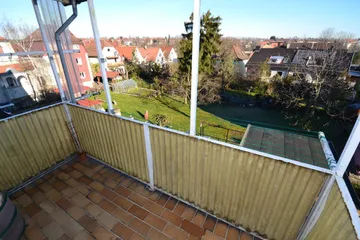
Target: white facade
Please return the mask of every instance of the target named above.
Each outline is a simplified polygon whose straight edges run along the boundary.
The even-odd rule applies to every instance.
[[[159,49],[159,50],[155,60],[155,63],[160,64],[164,64],[166,61],[164,54],[160,48]]]
[[[0,66],[2,65],[6,65],[19,62],[18,61],[18,56],[1,56],[0,59]],[[3,52],[6,53],[13,53],[15,52],[10,42],[5,41],[1,41],[0,44],[0,46]]]
[[[178,57],[176,52],[175,51],[173,47],[170,52],[167,60],[168,62],[172,62],[176,61]]]

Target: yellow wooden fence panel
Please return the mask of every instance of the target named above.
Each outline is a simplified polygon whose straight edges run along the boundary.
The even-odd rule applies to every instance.
[[[124,171],[145,181],[148,181],[148,172],[145,147],[144,133],[142,124],[132,122],[120,119],[119,118],[83,108],[69,105],[69,107],[72,117],[73,123],[83,150],[87,153],[101,160],[114,167]]]
[[[235,149],[190,137],[154,128],[150,128],[150,131],[154,165],[154,173],[155,185],[220,217],[236,223],[245,228],[258,233],[271,239],[295,239],[297,234],[316,198],[328,174],[323,173]]]
[[[353,240],[357,239],[356,235],[348,210],[342,197],[342,195],[336,181],[332,188],[327,201],[324,209],[320,217],[312,230],[308,235],[306,239],[309,240],[325,239],[348,240]]]
[[[54,165],[58,162],[65,159],[76,152],[75,146],[66,121],[64,107],[60,105],[41,110],[0,122],[0,190],[8,189],[16,186],[27,179],[38,174],[44,170]]]

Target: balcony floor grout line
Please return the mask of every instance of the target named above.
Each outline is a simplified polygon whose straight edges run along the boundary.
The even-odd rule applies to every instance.
[[[264,238],[253,232],[249,232],[245,229],[232,223],[231,223],[224,219],[219,218],[219,217],[204,210],[198,207],[192,203],[186,201],[156,186],[155,185],[154,189],[166,194],[173,198],[186,204],[210,216],[214,217],[218,221],[216,222],[221,221],[227,224],[228,225],[240,230],[249,234],[254,238],[255,237],[265,240],[267,238]],[[150,184],[140,179],[112,166],[94,157],[89,154],[86,153],[86,156],[90,159],[98,162],[107,166],[112,169],[125,175],[140,182],[141,182],[147,186]]]

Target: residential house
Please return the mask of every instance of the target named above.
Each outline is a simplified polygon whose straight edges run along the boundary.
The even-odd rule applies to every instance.
[[[92,87],[93,82],[93,78],[91,70],[90,65],[88,54],[85,49],[82,41],[73,34],[69,32],[70,39],[72,44],[72,48],[80,52],[72,54],[73,62],[74,66],[73,73],[74,77],[71,78],[72,86],[74,90],[75,95],[79,96],[83,93],[88,89]],[[35,31],[27,37],[28,41],[33,43],[29,47],[31,51],[46,51],[45,45],[42,39],[41,33],[39,29]],[[57,87],[55,80],[53,77],[52,71],[50,67],[49,60],[46,54],[37,57],[42,58],[46,63],[46,67],[49,74],[51,76],[51,80],[48,82],[56,87]],[[17,52],[23,51],[19,46],[13,45]],[[60,69],[60,75],[64,80],[65,77]],[[60,58],[55,58],[57,63],[60,65]]]
[[[161,48],[157,47],[153,47],[149,48],[139,48],[140,53],[143,59],[144,59],[144,63],[148,63],[153,62],[153,63],[162,64],[166,63],[166,59],[163,52],[162,52]]]
[[[175,50],[172,46],[163,46],[162,48],[161,46],[161,51],[162,51],[165,57],[165,60],[170,63],[175,62],[177,62],[178,58],[178,56]]]
[[[245,75],[246,73],[246,67],[245,67],[250,58],[249,55],[244,52],[239,45],[233,45],[232,50],[232,54],[234,58],[234,63],[235,71],[240,73],[241,75]]]
[[[287,47],[286,46],[286,42],[282,41],[268,40],[260,42],[260,48],[277,48],[283,46]]]
[[[13,48],[11,43],[5,38],[0,36],[0,53],[13,53],[15,52]],[[12,63],[17,63],[18,61],[18,56],[10,56],[12,57],[6,56],[0,56],[0,66],[4,65],[8,65]]]
[[[144,61],[143,57],[137,47],[127,46],[120,46],[116,47],[117,52],[118,50],[120,61],[122,62],[126,61],[130,62],[134,60],[134,56],[135,56],[136,62],[139,63],[143,63]]]
[[[278,74],[279,75],[284,78],[288,75],[292,62],[297,50],[284,48],[264,48],[254,52],[250,59],[248,61],[246,65],[246,71],[248,75],[259,75],[261,65],[265,63],[269,65],[270,69],[270,75],[266,77],[270,78]]]
[[[104,58],[106,58],[106,63],[110,65],[112,64],[116,64],[120,62],[119,55],[118,51],[115,48],[109,41],[105,39],[101,39],[101,47]],[[96,45],[94,39],[84,39],[83,42],[85,48],[88,54],[89,59],[91,64],[92,63],[99,63],[98,60],[98,55],[96,49]]]
[[[320,42],[314,41],[312,42],[289,42],[291,43],[287,44],[287,48],[291,49],[308,50],[328,50],[334,48],[340,49],[344,49],[347,48],[340,43],[330,42]]]

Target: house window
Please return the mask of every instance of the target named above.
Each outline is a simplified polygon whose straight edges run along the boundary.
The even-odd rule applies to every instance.
[[[283,62],[284,58],[285,57],[279,56],[271,56],[269,59],[268,63],[273,64],[281,64]]]
[[[74,59],[76,60],[77,65],[82,65],[82,60],[83,59],[79,58]]]
[[[110,48],[106,49],[110,52]]]
[[[6,80],[9,88],[14,87],[15,87],[19,86],[15,78],[11,77],[7,77]]]
[[[84,72],[80,72],[80,76],[81,78],[85,78],[85,76],[86,76]]]

